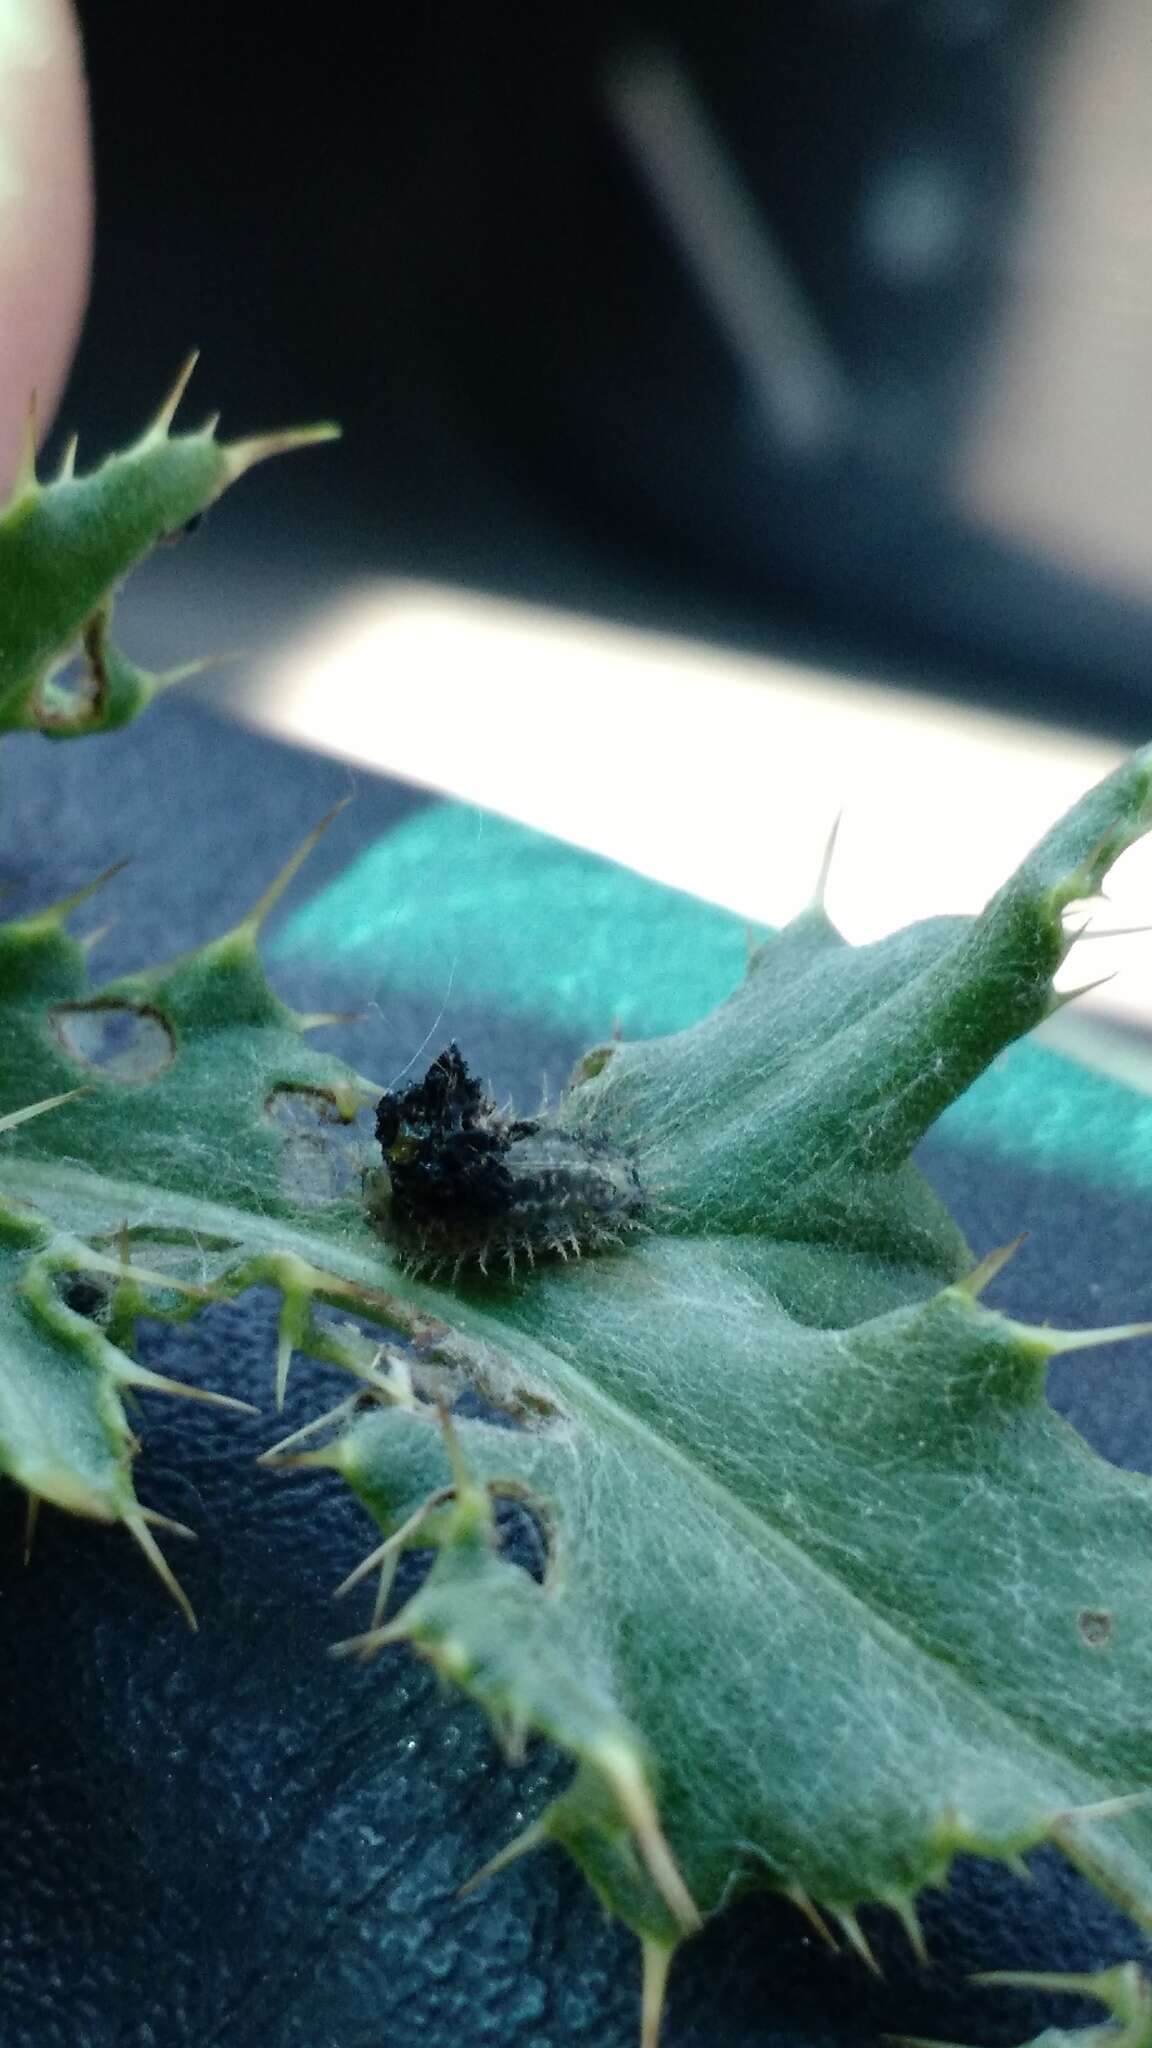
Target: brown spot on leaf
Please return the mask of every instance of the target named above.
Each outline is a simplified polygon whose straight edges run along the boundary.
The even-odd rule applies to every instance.
[[[1088,1648],[1102,1650],[1110,1646],[1113,1630],[1113,1619],[1110,1611],[1099,1609],[1082,1609],[1077,1618],[1077,1626],[1081,1639]]]

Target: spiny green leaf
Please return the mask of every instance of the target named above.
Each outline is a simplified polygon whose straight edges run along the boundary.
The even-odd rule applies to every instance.
[[[312,1297],[351,1299],[347,1283],[322,1271],[345,1238],[356,1246],[355,1276],[366,1298],[388,1267],[365,1220],[355,1168],[321,1141],[329,1125],[352,1119],[373,1088],[306,1042],[305,1025],[267,986],[255,947],[260,922],[317,837],[314,831],[252,912],[231,933],[179,961],[90,991],[85,948],[68,932],[66,918],[91,894],[87,889],[39,914],[0,928],[0,1232],[12,1240],[8,1328],[0,1352],[0,1465],[35,1497],[128,1526],[178,1595],[135,1496],[130,1463],[136,1444],[121,1402],[125,1387],[211,1396],[162,1384],[129,1356],[140,1314],[186,1315],[212,1292],[264,1277],[283,1289],[286,1347],[309,1336]],[[57,1277],[68,1274],[111,1276],[103,1328],[59,1299]],[[112,1058],[81,1027],[98,1031],[111,1020],[127,1029],[128,1041]],[[303,1107],[300,1119],[280,1114],[285,1105]]]
[[[192,434],[172,435],[170,428],[196,359],[192,356],[153,422],[133,447],[113,455],[88,475],[75,475],[75,442],[70,445],[58,477],[44,484],[36,476],[34,422],[30,421],[25,460],[0,520],[0,730],[35,729],[55,738],[112,730],[134,719],[160,689],[192,672],[188,667],[157,676],[131,664],[109,638],[114,592],[127,574],[163,538],[177,533],[216,500],[244,472],[266,457],[330,438],[338,431],[328,424],[258,435],[228,444],[216,441],[214,419]],[[62,668],[76,655],[83,671],[74,685],[59,678]]]
[[[512,1271],[494,1255],[518,1250],[513,1220],[493,1238],[493,1271],[466,1262],[451,1288],[422,1283],[395,1252],[380,1166],[370,1203],[336,1132],[380,1091],[304,1042],[302,1023],[269,990],[255,948],[262,908],[197,954],[92,991],[62,906],[0,932],[0,1119],[55,1096],[72,1098],[0,1136],[10,1321],[0,1356],[0,1463],[33,1494],[149,1532],[131,1488],[122,1388],[150,1382],[130,1356],[139,1314],[187,1315],[203,1297],[267,1280],[282,1289],[280,1384],[294,1347],[345,1365],[362,1387],[319,1448],[282,1447],[282,1461],[339,1470],[382,1526],[376,1611],[358,1649],[408,1642],[480,1702],[512,1756],[538,1731],[575,1759],[572,1784],[495,1863],[547,1841],[564,1846],[645,1947],[644,2040],[655,2043],[668,1963],[682,1937],[744,1887],[775,1888],[868,1957],[861,1907],[887,1905],[919,1944],[914,1898],[966,1850],[1008,1861],[1050,1841],[1143,1924],[1152,1926],[1152,1566],[1152,1488],[1096,1459],[1043,1402],[1046,1361],[1084,1336],[1026,1327],[982,1307],[994,1259],[979,1266],[908,1156],[919,1137],[1004,1045],[1053,1007],[1052,976],[1069,949],[1062,913],[1149,824],[1152,754],[1142,754],[1088,796],[977,919],[940,919],[855,950],[814,909],[760,950],[733,998],[690,1032],[591,1054],[554,1119],[516,1125],[537,1202],[565,1203],[565,1173],[623,1161],[643,1189],[643,1225],[620,1248],[561,1263],[538,1233]],[[502,1554],[493,1503],[506,1495],[535,1514],[549,1551],[542,1585]],[[428,1577],[398,1615],[384,1619],[392,1568],[405,1548],[434,1552]],[[410,1352],[375,1348],[316,1311],[346,1309],[412,1339]],[[69,1308],[61,1277],[103,1274],[109,1297],[103,1322]],[[466,1384],[523,1426],[447,1416]],[[94,1047],[90,1035],[111,1019],[141,1027],[141,1043]],[[302,1134],[284,1104],[318,1112]]]

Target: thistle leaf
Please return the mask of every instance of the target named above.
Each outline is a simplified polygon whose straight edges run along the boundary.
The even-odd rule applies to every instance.
[[[127,574],[164,538],[180,532],[245,471],[266,457],[334,437],[335,427],[319,425],[226,443],[216,441],[213,421],[190,434],[172,435],[170,428],[196,359],[192,357],[154,420],[137,442],[84,476],[75,474],[75,443],[70,444],[56,478],[42,483],[36,476],[33,439],[7,504],[0,509],[0,731],[34,729],[56,739],[112,730],[134,719],[158,691],[191,671],[185,668],[157,676],[134,665],[109,636],[114,592]],[[81,665],[78,679],[68,682],[61,673],[75,656]]]
[[[573,1758],[572,1782],[489,1867],[550,1842],[565,1849],[644,1948],[644,2042],[655,2043],[669,1962],[681,1941],[743,1888],[774,1888],[869,1960],[862,1907],[888,1907],[920,1949],[914,1899],[966,1851],[1004,1861],[1051,1842],[1140,1924],[1152,1928],[1152,1488],[1096,1458],[1044,1403],[1047,1361],[1085,1336],[1015,1323],[980,1301],[1000,1254],[977,1262],[909,1156],[921,1136],[1006,1044],[1050,1013],[1068,903],[1091,893],[1152,816],[1152,754],[1142,754],[1084,799],[976,919],[937,919],[862,949],[846,945],[818,905],[758,950],[733,997],[691,1030],[590,1056],[554,1117],[502,1121],[452,1054],[378,1116],[389,1169],[357,1123],[381,1089],[313,1047],[260,968],[257,912],[198,952],[93,989],[64,904],[0,930],[0,1249],[9,1283],[0,1358],[0,1465],[35,1497],[125,1525],[168,1574],[132,1487],[125,1390],[161,1386],[133,1357],[140,1315],[179,1316],[260,1280],[281,1289],[280,1385],[298,1347],[346,1368],[362,1392],[336,1409],[327,1442],[294,1432],[278,1461],[339,1471],[379,1525],[363,1575],[382,1574],[371,1623],[346,1647],[365,1654],[408,1644],[480,1704],[512,1759],[539,1733]],[[425,1188],[436,1260],[457,1233],[462,1251],[447,1285],[422,1280],[418,1230],[395,1211],[425,1141],[447,1147]],[[508,1497],[536,1518],[548,1556],[541,1584],[503,1553],[496,1506]],[[431,1552],[428,1575],[389,1618],[390,1575],[401,1550]],[[383,1327],[390,1350],[324,1317],[332,1308]],[[105,1291],[97,1313],[68,1301],[74,1278]],[[489,1419],[450,1411],[465,1389],[489,1403]]]

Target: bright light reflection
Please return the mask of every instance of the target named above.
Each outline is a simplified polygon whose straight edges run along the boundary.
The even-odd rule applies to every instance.
[[[833,821],[844,812],[828,890],[829,912],[850,940],[863,942],[925,915],[977,909],[1056,817],[1121,758],[1122,750],[1092,739],[840,677],[795,663],[420,584],[392,582],[353,592],[278,655],[239,704],[240,714],[291,739],[495,810],[759,921],[776,924],[795,914],[811,893]],[[1071,987],[1121,968],[1121,979],[1086,999],[1096,1010],[1152,1026],[1151,936],[1096,941],[1075,952],[1061,980]],[[1093,921],[1102,929],[1152,923],[1152,854],[1146,841],[1121,861]]]

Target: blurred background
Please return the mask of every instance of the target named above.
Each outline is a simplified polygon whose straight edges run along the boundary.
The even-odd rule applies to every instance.
[[[835,811],[847,810],[831,905],[854,938],[927,910],[971,907],[1062,804],[1152,726],[1152,38],[1141,0],[776,0],[770,9],[662,4],[347,13],[325,42],[214,0],[188,11],[83,0],[99,196],[94,299],[59,428],[81,427],[90,456],[133,431],[193,342],[204,354],[186,418],[221,406],[226,429],[335,413],[347,439],[245,489],[130,593],[136,650],[169,660],[214,644],[253,650],[218,702],[281,733],[488,805],[755,917],[783,916],[808,892]],[[1152,974],[1125,987],[1128,1014],[1152,1021]]]

